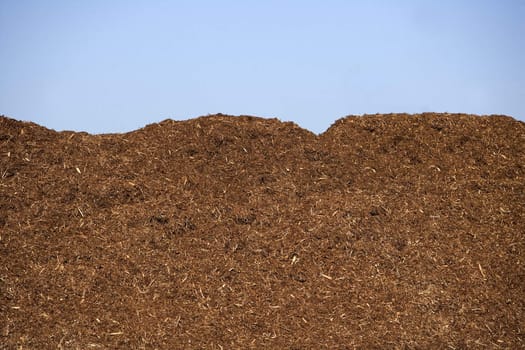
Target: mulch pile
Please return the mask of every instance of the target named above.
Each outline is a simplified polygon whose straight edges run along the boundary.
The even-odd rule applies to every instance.
[[[5,349],[365,349],[525,349],[525,124],[508,117],[429,113],[418,115],[392,114],[342,118],[318,136],[292,123],[254,117],[215,115],[184,121],[167,120],[129,133],[96,135],[68,131],[58,132],[33,124],[0,116],[0,348]]]

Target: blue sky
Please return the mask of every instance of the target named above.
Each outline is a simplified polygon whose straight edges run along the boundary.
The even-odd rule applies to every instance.
[[[22,120],[29,120],[57,130],[74,130],[94,133],[125,132],[168,118],[185,119],[214,113],[245,114],[290,120],[317,133],[324,131],[336,120],[349,114],[403,112],[414,113],[428,111],[485,114],[506,114],[525,121],[525,0],[368,1],[307,0],[227,1],[142,1],[94,0],[60,1],[0,0],[0,113]]]

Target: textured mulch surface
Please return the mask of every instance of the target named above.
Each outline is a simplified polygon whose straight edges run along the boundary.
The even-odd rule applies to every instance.
[[[130,133],[99,135],[49,130],[37,125],[0,116],[0,349],[264,349],[433,349],[525,349],[525,124],[509,117],[442,114],[403,115],[394,114],[343,118],[318,136],[291,123],[253,117],[209,116],[186,121],[167,120]]]

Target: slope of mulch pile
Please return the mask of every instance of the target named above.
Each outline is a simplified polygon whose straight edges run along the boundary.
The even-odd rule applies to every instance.
[[[216,115],[185,121],[168,120],[125,134],[93,135],[75,132],[56,132],[34,124],[0,116],[0,349],[352,349],[356,348],[379,349],[525,349],[525,124],[509,117],[442,114],[403,115],[393,114],[343,118],[318,136],[291,123],[270,119]]]

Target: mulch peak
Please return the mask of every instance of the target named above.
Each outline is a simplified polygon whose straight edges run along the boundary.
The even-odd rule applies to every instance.
[[[525,124],[508,117],[426,113],[352,116],[340,119],[319,136],[290,122],[247,116],[212,115],[185,121],[165,120],[128,133],[93,135],[69,131],[58,132],[33,124],[0,116],[0,348],[36,349],[135,348],[254,348],[393,348],[414,349],[525,348]]]

